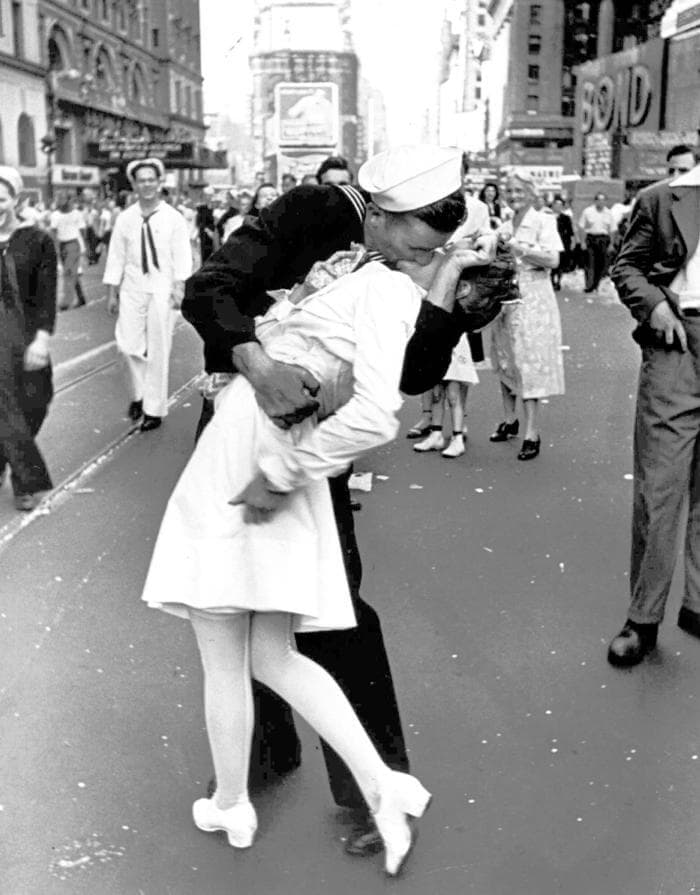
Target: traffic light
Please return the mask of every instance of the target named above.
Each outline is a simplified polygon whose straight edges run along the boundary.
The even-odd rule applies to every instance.
[[[56,147],[56,141],[55,136],[51,134],[48,134],[41,138],[40,144],[41,148],[44,153],[48,154],[54,151]]]

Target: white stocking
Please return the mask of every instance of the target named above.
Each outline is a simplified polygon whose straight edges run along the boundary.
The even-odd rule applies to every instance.
[[[217,780],[216,805],[223,810],[248,799],[247,786],[254,718],[250,663],[250,615],[246,613],[218,616],[192,609],[190,616],[197,640],[203,667],[206,726]]]
[[[353,774],[370,808],[376,808],[380,781],[390,773],[364,729],[344,693],[335,681],[321,666],[299,653],[294,645],[292,631],[292,617],[285,613],[256,613],[251,620],[251,665],[253,677],[266,685],[288,702],[343,759]]]

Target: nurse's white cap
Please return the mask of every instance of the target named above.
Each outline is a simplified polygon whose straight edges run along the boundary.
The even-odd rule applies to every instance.
[[[413,211],[443,199],[461,188],[462,150],[426,145],[405,145],[378,154],[363,164],[358,173],[358,184],[370,194],[374,203],[380,208],[389,212],[402,213]]]

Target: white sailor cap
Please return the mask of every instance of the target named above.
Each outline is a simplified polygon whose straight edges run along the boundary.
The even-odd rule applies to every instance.
[[[162,161],[154,157],[134,160],[127,165],[126,174],[129,180],[133,183],[135,179],[136,172],[142,167],[151,167],[155,169],[159,178],[165,177],[165,169]]]
[[[371,194],[373,202],[380,208],[389,212],[402,213],[413,211],[438,201],[459,190],[461,185],[462,150],[455,148],[447,148],[429,145],[405,145],[378,154],[363,164],[358,173],[358,184]]]
[[[21,175],[15,168],[8,166],[0,165],[0,182],[3,182],[10,190],[15,198],[23,190],[23,181]]]

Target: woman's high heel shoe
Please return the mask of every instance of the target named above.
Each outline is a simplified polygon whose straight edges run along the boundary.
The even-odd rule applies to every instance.
[[[257,828],[257,816],[254,808],[249,801],[242,802],[224,810],[217,807],[213,797],[208,799],[204,798],[197,800],[193,805],[192,812],[195,825],[201,830],[207,832],[222,830],[227,833],[229,844],[236,848],[247,848],[252,845]]]
[[[506,422],[501,422],[494,433],[490,437],[490,442],[504,442],[518,434],[519,428],[519,420],[516,420],[510,423]]]
[[[424,437],[429,434],[432,422],[431,418],[427,418],[427,422],[425,422],[426,417],[421,417],[421,420],[410,428],[406,434],[406,438],[412,440]]]
[[[537,438],[532,440],[524,439],[522,443],[521,449],[517,456],[518,460],[524,461],[536,458],[540,452],[541,440],[539,436]]]
[[[408,817],[420,818],[429,806],[432,796],[415,777],[404,773],[392,771],[385,787],[380,791],[378,808],[373,812],[374,820],[384,843],[385,851],[385,870],[388,876],[397,876],[413,846],[414,838]]]

